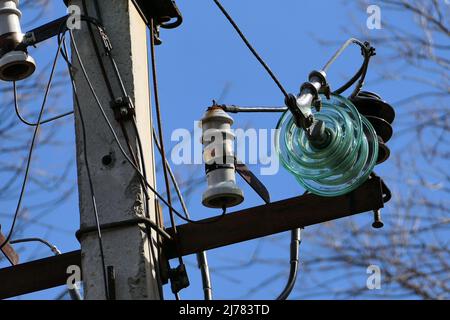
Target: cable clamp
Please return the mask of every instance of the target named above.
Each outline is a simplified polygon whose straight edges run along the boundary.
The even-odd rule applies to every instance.
[[[180,291],[185,288],[189,287],[190,284],[186,268],[184,264],[181,264],[177,267],[169,270],[169,278],[171,281],[171,289],[174,294],[178,293]]]
[[[299,107],[297,103],[297,98],[294,94],[289,94],[285,99],[285,104],[293,115],[294,120],[297,126],[302,128],[306,128],[310,127],[313,123],[314,119],[312,115],[305,116],[305,115]]]
[[[165,231],[162,227],[160,227],[154,222],[147,218],[143,217],[138,217],[133,219],[115,222],[100,225],[100,230],[104,231],[107,230],[116,229],[138,225],[143,224],[147,227],[145,228],[151,229],[155,231],[163,237],[169,241],[173,241],[172,236]],[[87,234],[95,232],[98,230],[97,226],[91,226],[87,227],[81,228],[75,233],[76,238],[80,241],[82,237]]]
[[[135,115],[135,109],[130,97],[126,96],[127,97],[122,97],[118,98],[110,103],[112,110],[113,108],[115,119],[118,121],[124,121],[131,120]]]
[[[107,54],[109,54],[112,50],[113,49],[112,44],[108,36],[103,28],[99,27],[98,26],[99,33],[102,39],[103,44]]]

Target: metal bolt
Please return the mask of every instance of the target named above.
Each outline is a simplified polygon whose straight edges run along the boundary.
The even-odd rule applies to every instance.
[[[374,213],[374,222],[372,223],[372,227],[376,229],[382,228],[384,225],[383,221],[381,219],[381,213],[380,209],[378,209],[373,211]]]

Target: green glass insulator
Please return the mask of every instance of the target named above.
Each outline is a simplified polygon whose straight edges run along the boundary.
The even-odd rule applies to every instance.
[[[378,140],[375,130],[366,118],[359,113],[354,105],[347,99],[338,95],[332,95],[330,100],[322,97],[323,104],[320,112],[314,112],[314,118],[325,123],[327,133],[330,137],[326,146],[321,148],[314,147],[310,142],[304,129],[296,127],[292,114],[288,111],[284,113],[278,123],[275,139],[275,145],[283,166],[292,173],[303,187],[315,194],[323,196],[336,196],[348,193],[362,184],[368,177],[374,168],[378,154]]]

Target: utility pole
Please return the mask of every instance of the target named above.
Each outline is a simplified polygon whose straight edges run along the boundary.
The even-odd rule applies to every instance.
[[[144,217],[145,211],[145,197],[140,178],[121,153],[97,105],[81,70],[77,57],[72,53],[74,77],[86,130],[87,156],[95,192],[100,224],[109,224]],[[154,157],[149,87],[146,26],[130,0],[98,0],[103,23],[113,47],[112,51],[123,79],[126,90],[135,108],[138,129],[142,140],[144,160],[149,183],[155,185]],[[160,299],[159,288],[156,271],[158,258],[151,254],[159,252],[151,245],[143,224],[131,224],[117,228],[102,230],[105,264],[114,268],[115,281],[111,288],[115,287],[115,298],[119,300],[125,299]],[[82,60],[101,103],[124,148],[128,152],[127,145],[119,123],[115,120],[114,113],[110,106],[112,102],[94,50],[86,23],[82,23],[81,29],[73,31]],[[96,231],[82,234],[80,238],[85,299],[105,299],[104,283],[98,236]],[[79,111],[75,114],[80,215],[80,229],[96,227],[95,218],[85,160],[82,129]],[[107,73],[117,98],[122,97],[119,83],[109,60],[102,54]],[[139,149],[132,122],[124,122],[133,152],[138,155]],[[153,194],[148,190],[150,219],[156,221],[156,208]],[[90,16],[96,16],[94,1],[86,1]],[[105,53],[95,27],[94,31],[101,53]],[[82,0],[73,0],[69,3],[83,8]]]

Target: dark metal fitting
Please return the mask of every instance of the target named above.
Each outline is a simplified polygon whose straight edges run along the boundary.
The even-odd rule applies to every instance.
[[[190,284],[186,268],[184,264],[180,264],[178,267],[169,270],[169,278],[171,281],[171,289],[174,294],[178,293],[180,291],[185,288],[189,287]]]
[[[294,94],[289,94],[285,99],[285,104],[293,115],[295,123],[297,127],[306,129],[312,125],[314,120],[314,119],[311,115],[307,117],[304,116],[304,115],[299,108],[297,104],[297,98]]]
[[[323,71],[319,71],[315,70],[310,73],[308,78],[310,82],[312,82],[316,79],[314,78],[318,78],[320,82],[322,87],[327,85],[327,81],[325,72]]]
[[[154,30],[153,35],[154,35],[154,39],[153,40],[155,45],[161,45],[163,43],[160,37],[160,28],[158,24],[155,24],[153,30]],[[170,18],[169,19],[170,21]]]
[[[99,32],[101,36],[104,47],[107,54],[109,54],[112,50],[112,44],[108,36],[104,30],[102,28],[98,27]]]
[[[113,109],[115,118],[118,121],[124,121],[131,120],[135,114],[135,109],[130,97],[126,96],[127,97],[121,97],[116,99],[115,101],[111,102],[111,108]]]
[[[116,272],[114,266],[107,266],[107,278],[108,296],[108,300],[116,300]]]
[[[232,164],[234,161],[234,156],[233,158],[233,162],[230,162],[227,158],[226,160],[228,161],[221,164],[214,163],[216,162],[210,164],[206,163],[205,166],[205,173],[207,174],[215,170],[222,169],[235,169],[234,165]]]
[[[322,105],[322,100],[319,95],[317,98],[315,98],[312,102],[312,106],[314,106],[317,112],[320,112]]]
[[[383,221],[381,219],[381,213],[380,209],[378,209],[373,211],[374,213],[374,222],[372,223],[372,227],[376,229],[382,228],[384,225]]]
[[[310,82],[306,82],[302,84],[300,88],[300,96],[305,90],[309,90],[311,94],[313,94],[315,98],[319,97],[319,93],[316,87]]]
[[[364,57],[365,56],[367,52],[368,53],[370,57],[375,56],[376,54],[376,48],[372,46],[371,46],[370,42],[366,41],[364,43],[365,48],[361,48],[361,53]]]
[[[330,87],[326,78],[326,75],[324,71],[317,71],[315,70],[310,73],[309,77],[309,81],[311,82],[316,80],[319,79],[321,87],[318,93],[323,94],[325,95],[328,100],[330,99],[331,95],[331,91]]]

